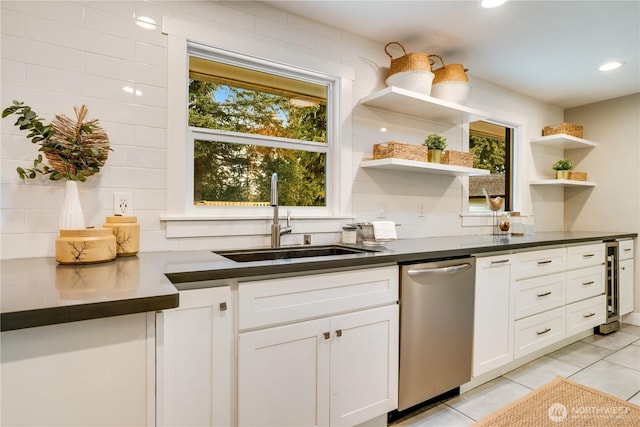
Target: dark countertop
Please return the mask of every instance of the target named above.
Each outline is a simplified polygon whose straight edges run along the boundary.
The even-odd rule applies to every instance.
[[[41,258],[6,260],[0,261],[1,287],[1,304],[0,325],[2,331],[142,312],[178,307],[179,290],[216,285],[215,281],[288,273],[308,273],[312,271],[392,263],[405,263],[475,254],[517,250],[550,245],[562,245],[594,241],[637,237],[637,233],[591,232],[546,232],[528,236],[464,236],[433,238],[403,239],[389,243],[378,252],[321,257],[238,263],[206,250],[141,253],[134,257],[120,258],[110,263],[76,266],[58,265],[53,258]]]

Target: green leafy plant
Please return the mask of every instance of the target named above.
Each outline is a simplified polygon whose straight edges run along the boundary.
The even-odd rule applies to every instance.
[[[557,171],[562,170],[571,170],[574,168],[574,164],[568,159],[561,159],[557,161],[556,161],[552,167],[552,169]]]
[[[446,138],[441,134],[434,133],[429,135],[424,141],[423,145],[432,150],[444,150],[446,147]]]
[[[88,111],[86,106],[74,107],[76,114],[75,121],[63,115],[56,115],[54,120],[50,124],[46,124],[29,105],[13,100],[13,104],[2,111],[2,119],[13,114],[17,114],[19,119],[14,123],[19,129],[29,131],[27,137],[31,142],[40,146],[38,156],[34,159],[32,168],[17,167],[17,173],[21,179],[34,179],[37,174],[48,175],[50,179],[55,181],[65,179],[73,181],[86,181],[87,177],[99,172],[107,159],[110,150],[108,137],[99,124],[97,119],[85,121]],[[45,157],[49,164],[44,163]]]

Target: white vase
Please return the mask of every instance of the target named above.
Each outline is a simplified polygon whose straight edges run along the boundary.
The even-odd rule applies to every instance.
[[[85,227],[84,219],[79,197],[77,181],[66,181],[65,196],[60,217],[59,225],[59,229],[84,229]]]

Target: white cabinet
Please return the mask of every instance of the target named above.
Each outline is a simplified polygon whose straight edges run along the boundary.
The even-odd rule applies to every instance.
[[[397,408],[398,343],[398,271],[396,266],[239,283],[238,302],[240,332],[238,336],[238,425],[351,426],[370,420]]]
[[[516,321],[515,326],[515,358],[518,358],[545,347],[561,340],[565,337],[566,321],[564,306],[558,308],[540,313],[520,320]]]
[[[634,241],[630,239],[631,240],[623,240],[619,242],[619,277],[620,305],[620,314],[624,315],[634,311],[634,256],[633,245]]]
[[[178,308],[157,313],[158,335],[158,426],[232,426],[232,411],[233,351],[234,347],[232,298],[229,286],[180,291],[180,304]]]
[[[155,422],[155,313],[142,313],[1,332],[1,426],[41,426],[48,425],[71,426],[153,426]]]
[[[503,365],[513,360],[513,350],[514,324],[511,312],[511,272],[513,255],[500,255],[487,257],[479,257],[476,262],[475,295],[474,329],[473,372],[474,377]]]
[[[595,142],[569,135],[563,134],[555,134],[531,139],[530,141],[532,148],[536,146],[543,146],[558,147],[564,150],[585,149],[591,149],[597,146]],[[539,179],[530,181],[531,185],[569,186],[580,187],[594,187],[596,184],[590,181],[567,180],[559,179]],[[552,164],[548,164],[548,169],[550,174],[555,173],[552,169]],[[568,156],[565,151],[562,156]]]

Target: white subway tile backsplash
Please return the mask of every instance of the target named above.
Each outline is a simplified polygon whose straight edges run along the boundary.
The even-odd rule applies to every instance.
[[[0,233],[5,234],[19,234],[25,232],[25,211],[22,209],[0,209]]]
[[[166,189],[166,173],[164,169],[153,169],[141,168],[139,167],[135,169],[134,176],[134,184],[135,188],[140,189]]]
[[[142,42],[136,41],[135,46],[135,61],[138,63],[159,67],[164,70],[167,67],[167,54],[165,48]],[[164,71],[165,79],[163,82],[166,86],[166,69],[165,71]]]
[[[25,233],[42,233],[57,232],[61,210],[59,209],[29,209],[25,211]]]
[[[133,40],[109,34],[86,30],[82,35],[83,38],[82,49],[86,51],[128,60],[133,61],[135,57],[135,44]]]
[[[11,35],[21,37],[25,37],[26,20],[25,15],[17,11],[13,10],[6,8],[8,9],[3,9],[0,18],[0,32],[3,36],[7,35]]]
[[[57,22],[39,17],[26,15],[26,36],[31,39],[69,48],[82,50],[85,43],[85,30],[78,26]]]
[[[147,189],[133,190],[135,209],[138,211],[142,210],[153,211],[158,211],[159,215],[163,214],[166,208],[166,194],[164,190]]]
[[[50,20],[82,27],[83,23],[83,6],[74,2],[64,1],[17,1],[3,1],[6,5],[2,5],[10,11],[20,12],[26,15],[34,16]]]
[[[166,129],[157,127],[153,127],[143,126],[136,125],[134,130],[135,134],[135,143],[137,146],[157,148],[166,148]]]

